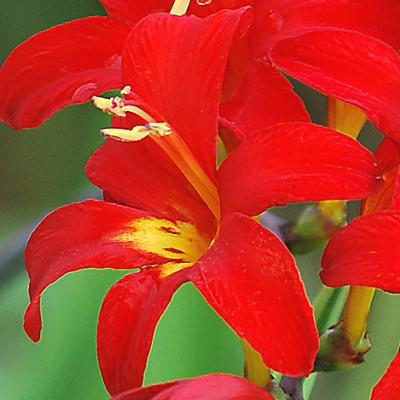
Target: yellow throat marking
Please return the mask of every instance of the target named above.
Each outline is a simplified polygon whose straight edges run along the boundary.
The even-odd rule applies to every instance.
[[[208,248],[208,242],[198,231],[194,225],[186,222],[178,221],[175,223],[165,219],[151,218],[146,217],[133,221],[127,226],[126,231],[115,236],[112,240],[122,243],[130,243],[134,248],[147,253],[152,253],[164,258],[180,261],[184,263],[192,264],[200,258]]]

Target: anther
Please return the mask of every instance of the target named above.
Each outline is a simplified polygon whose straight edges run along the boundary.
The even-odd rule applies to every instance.
[[[108,138],[112,138],[119,141],[126,142],[132,142],[141,140],[150,135],[162,137],[172,134],[172,128],[166,123],[149,123],[142,126],[136,126],[130,130],[128,129],[110,128],[101,130],[100,132],[104,137]]]

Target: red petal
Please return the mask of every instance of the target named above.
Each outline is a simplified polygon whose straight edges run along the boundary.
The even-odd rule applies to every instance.
[[[110,394],[117,394],[132,388],[141,386],[156,326],[160,318],[178,287],[187,280],[185,271],[168,277],[164,279],[159,278],[158,273],[150,270],[130,275],[125,277],[111,288],[104,300],[99,317],[97,342],[99,363],[105,384]]]
[[[381,144],[375,152],[375,156],[382,171],[385,172],[390,171],[392,168],[397,167],[400,163],[400,153],[395,143],[390,140],[386,139]]]
[[[294,259],[279,239],[256,222],[246,216],[237,213],[223,217],[219,234],[215,243],[191,270],[191,278],[208,302],[216,311],[239,336],[246,339],[262,356],[266,364],[274,370],[290,376],[307,376],[312,370],[318,346],[318,336],[314,322],[312,309],[306,296]]]
[[[122,19],[134,23],[151,13],[164,11],[169,12],[175,0],[144,0],[140,1],[136,0],[99,0],[107,12],[112,17]]]
[[[379,174],[374,158],[369,152],[354,140],[327,128],[305,123],[285,123],[272,126],[243,142],[235,152],[225,160],[219,170],[220,190],[223,212],[239,211],[251,215],[257,215],[268,207],[294,202],[329,200],[346,200],[366,197],[377,189],[380,182],[377,178]]]
[[[124,68],[126,81],[132,84],[136,94],[152,109],[151,114],[160,122],[168,122],[182,137],[207,174],[212,178],[215,174],[215,153],[219,100],[227,61],[232,42],[238,30],[243,33],[243,26],[250,24],[249,17],[243,21],[243,15],[250,16],[245,8],[240,10],[221,12],[205,19],[194,17],[179,17],[166,14],[154,14],[141,21],[134,29],[129,37],[124,58]]]
[[[309,122],[310,120],[304,105],[301,100],[295,93],[290,83],[274,68],[267,62],[260,60],[254,60],[252,65],[243,79],[240,87],[236,95],[231,101],[221,104],[220,112],[224,125],[234,132],[241,138],[251,136],[271,125],[280,122],[302,121]]]
[[[127,26],[106,17],[91,17],[60,25],[35,35],[19,46],[13,51],[0,70],[0,119],[17,129],[37,127],[54,113],[67,105],[85,103],[93,97],[111,89],[121,88],[121,55],[129,30]]]
[[[400,18],[400,8],[397,0],[355,0],[322,0],[271,0],[262,2],[258,5],[259,23],[264,29],[264,35],[270,43],[284,38],[291,37],[307,32],[335,28],[358,31],[385,41],[395,48],[400,48],[400,36],[398,28],[398,22]],[[259,42],[263,37],[258,37]]]
[[[353,32],[339,31],[327,31],[306,34],[300,37],[279,42],[271,49],[270,56],[273,62],[284,72],[330,97],[334,97],[359,107],[366,112],[369,118],[382,133],[394,139],[400,140],[400,119],[398,111],[400,104],[400,57],[397,51],[377,39]]]
[[[178,381],[160,385],[142,388],[130,391],[114,397],[111,400],[186,400],[190,399],[201,400],[273,400],[272,396],[264,390],[261,389],[245,379],[234,376],[218,374],[203,376],[195,379]]]
[[[327,286],[336,287],[351,285],[374,287],[393,293],[400,293],[400,248],[398,244],[400,235],[400,213],[392,211],[387,211],[363,216],[358,218],[336,233],[330,241],[323,256],[321,278]]]
[[[400,353],[398,353],[386,373],[374,389],[372,393],[371,400],[384,400],[395,399],[396,397],[400,397]]]
[[[155,398],[159,394],[171,387],[178,385],[181,381],[174,381],[163,384],[160,384],[147,387],[138,388],[126,391],[122,393],[112,397],[111,400],[151,400]]]
[[[175,253],[168,257],[166,252],[162,251],[160,242],[157,243],[159,254],[156,247],[152,241],[138,244],[129,234],[140,233],[142,228],[145,235],[154,234],[163,235],[162,246],[166,237],[165,249],[169,249],[168,235],[174,235],[169,232],[171,221],[158,219],[146,213],[126,207],[100,201],[87,201],[63,207],[46,217],[31,236],[26,251],[26,264],[30,282],[29,291],[31,302],[25,314],[25,330],[32,340],[36,341],[40,339],[41,324],[40,313],[40,297],[45,288],[67,273],[87,268],[101,268],[132,269],[148,265],[158,265],[171,261],[183,261],[184,256],[182,251],[180,257]],[[143,226],[146,221],[155,222],[157,226],[149,233],[149,226]]]
[[[395,144],[388,139],[385,139],[377,150],[375,154],[379,166],[383,174],[383,185],[379,191],[365,200],[362,204],[362,214],[368,214],[374,212],[383,211],[392,208],[400,208],[400,180],[398,184],[397,181],[399,178],[399,172],[400,154]]]
[[[110,195],[115,202],[151,212],[155,214],[169,218],[193,222],[206,236],[213,237],[215,229],[215,221],[206,205],[200,198],[196,191],[171,160],[151,139],[146,139],[139,142],[131,143],[123,143],[113,140],[109,140],[90,158],[86,167],[86,172],[91,181]]]
[[[147,0],[143,1],[133,0],[99,0],[110,16],[117,18],[128,20],[132,22],[136,22],[151,13],[158,12],[169,12],[174,4],[174,0]],[[209,4],[199,5],[196,1],[192,1],[189,7],[188,13],[204,17],[221,10],[222,9],[232,9],[239,8],[246,5],[252,4],[254,0],[213,0]]]

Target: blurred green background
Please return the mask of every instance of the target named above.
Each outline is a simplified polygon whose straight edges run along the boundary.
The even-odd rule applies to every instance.
[[[106,399],[107,395],[98,372],[95,347],[96,320],[101,301],[109,287],[124,274],[112,271],[86,271],[69,275],[49,288],[44,295],[43,308],[44,331],[42,341],[38,344],[31,343],[24,334],[22,327],[23,312],[28,302],[26,276],[21,255],[8,262],[11,250],[17,247],[24,233],[48,211],[81,197],[91,188],[83,173],[83,167],[88,157],[102,141],[97,133],[100,128],[108,125],[108,118],[93,109],[91,105],[70,108],[58,114],[37,130],[17,133],[0,123],[1,146],[0,151],[0,261],[9,267],[0,271],[0,399],[18,400],[77,399]],[[210,309],[191,285],[185,285],[176,295],[158,328],[146,376],[146,384],[213,372],[242,373],[242,356],[238,339]],[[312,400],[367,400],[372,387],[384,370],[396,351],[400,336],[400,302],[393,296],[378,292],[371,317],[370,332],[373,348],[363,366],[355,371],[318,376]],[[90,15],[104,14],[96,0],[17,0],[1,0],[0,30],[2,41],[0,56],[1,63],[16,45],[34,33],[63,22]],[[297,259],[311,298],[318,292],[319,253]],[[298,87],[316,120],[323,123],[325,110],[323,98],[304,88]],[[377,145],[371,127],[363,135],[371,146]]]

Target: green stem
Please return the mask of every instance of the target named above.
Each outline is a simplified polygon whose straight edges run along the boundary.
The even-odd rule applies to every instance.
[[[314,301],[315,318],[319,334],[321,334],[327,330],[330,326],[338,322],[341,316],[348,292],[348,288],[343,287],[334,289],[323,286]]]
[[[314,308],[316,324],[320,334],[334,324],[340,319],[346,299],[348,291],[348,288],[340,288],[334,289],[323,286],[314,301]],[[303,388],[304,398],[308,400],[310,399],[318,374],[314,372],[310,377],[305,380]]]

